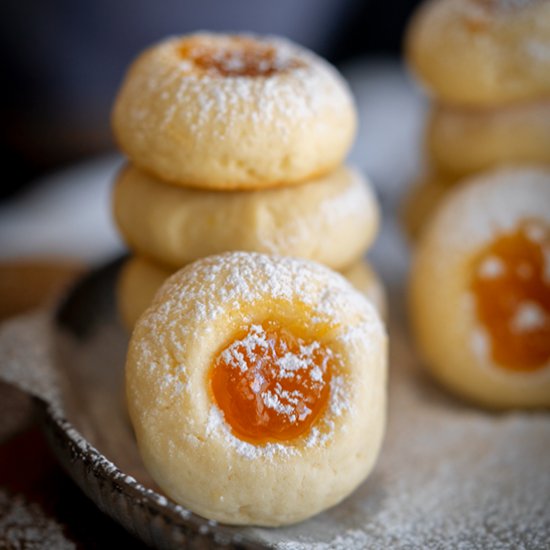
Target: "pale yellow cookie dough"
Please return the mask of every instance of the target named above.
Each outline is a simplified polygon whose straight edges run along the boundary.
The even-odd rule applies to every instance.
[[[134,256],[127,260],[121,270],[117,290],[117,300],[119,313],[125,326],[131,331],[140,316],[152,302],[155,294],[165,281],[174,271],[154,263],[142,257]],[[383,283],[368,262],[361,260],[355,263],[349,268],[342,270],[341,274],[349,280],[353,286],[372,302],[381,316],[386,317],[386,297]]]
[[[153,304],[138,321],[130,342],[126,366],[127,401],[138,444],[145,464],[158,485],[177,502],[206,517],[226,523],[277,526],[301,521],[341,501],[363,481],[374,465],[384,430],[386,402],[386,334],[375,308],[341,276],[323,266],[304,260],[252,253],[233,252],[200,260],[173,275],[156,295]],[[307,359],[312,350],[324,349],[333,362],[327,405],[306,433],[287,441],[270,441],[256,444],[237,437],[214,399],[209,380],[212,366],[246,330],[251,343],[246,354],[269,345],[261,338],[261,323],[276,322],[312,341],[296,356],[280,357],[282,374],[291,376],[294,369],[306,369],[305,378],[321,379],[320,373]],[[252,390],[263,407],[288,416],[289,422],[294,422],[292,395],[264,395],[261,380]],[[263,373],[259,354],[257,366]]]
[[[480,404],[495,407],[537,407],[550,405],[550,338],[544,338],[550,329],[550,170],[534,168],[503,169],[481,175],[453,189],[447,196],[419,239],[413,266],[410,290],[411,316],[418,343],[430,371],[449,389]],[[511,294],[509,285],[502,287],[493,304],[513,308],[512,315],[504,316],[497,309],[490,324],[480,321],[480,298],[474,291],[473,281],[481,280],[485,284],[501,284],[502,277],[522,277]],[[506,254],[519,259],[509,266],[499,254],[485,255],[503,238],[508,239],[525,226],[525,242],[538,247],[538,265],[523,258],[528,245]],[[509,366],[507,360],[495,359],[497,351],[509,348],[511,339],[521,344],[515,351],[526,358],[535,351],[530,343],[534,335],[538,335],[539,363]],[[519,300],[513,296],[531,292],[533,283],[539,288],[537,297]],[[493,330],[495,322],[505,326],[504,339],[495,337]]]
[[[302,257],[320,262],[336,269],[344,268],[360,257],[373,241],[378,227],[379,215],[377,202],[369,183],[355,170],[342,166],[325,176],[299,186],[257,191],[226,192],[194,190],[164,183],[129,165],[119,174],[114,191],[114,216],[121,233],[132,250],[159,263],[178,268],[204,256],[234,250],[254,251]]]
[[[173,274],[174,270],[157,264],[139,256],[131,256],[124,264],[121,269],[117,283],[116,294],[118,313],[124,325],[128,330],[132,330],[136,322],[143,313],[151,304],[156,293],[169,276]]]
[[[406,39],[406,55],[411,67],[420,80],[437,99],[450,104],[491,107],[512,103],[547,100],[550,96],[550,2],[546,0],[431,0],[424,2],[413,18]]]
[[[255,189],[299,183],[329,172],[342,162],[352,144],[356,126],[355,108],[349,88],[335,68],[311,52],[283,38],[205,33],[166,39],[147,50],[133,63],[118,94],[112,117],[114,132],[118,143],[134,164],[164,180],[181,185],[209,189]]]
[[[426,148],[432,162],[438,170],[456,177],[460,177],[504,164],[531,163],[546,163],[550,165],[550,100],[491,109],[459,108],[441,104],[432,108],[428,121],[426,136]]]

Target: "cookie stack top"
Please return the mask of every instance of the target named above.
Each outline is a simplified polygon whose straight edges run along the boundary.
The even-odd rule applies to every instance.
[[[145,51],[133,64],[120,90],[113,112],[113,126],[117,142],[136,166],[164,180],[174,184],[204,189],[258,189],[299,183],[328,173],[343,161],[355,136],[356,116],[352,96],[344,80],[332,66],[311,52],[282,38],[201,33],[166,40]]]

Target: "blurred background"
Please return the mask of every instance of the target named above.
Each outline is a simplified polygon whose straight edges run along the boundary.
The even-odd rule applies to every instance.
[[[143,48],[168,35],[200,30],[237,31],[243,30],[284,35],[314,50],[341,68],[366,57],[399,59],[405,25],[418,0],[279,0],[275,2],[251,0],[203,0],[199,2],[188,0],[165,0],[158,2],[147,0],[3,0],[3,16],[0,20],[0,45],[4,67],[4,84],[0,88],[3,120],[0,147],[1,160],[5,174],[0,185],[0,201],[5,201],[28,187],[41,176],[81,160],[114,150],[109,123],[110,109],[119,84],[129,63]]]

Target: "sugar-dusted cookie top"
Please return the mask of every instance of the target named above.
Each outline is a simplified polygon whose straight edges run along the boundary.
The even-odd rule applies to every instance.
[[[336,69],[313,53],[283,38],[204,33],[166,39],[145,51],[134,63],[127,74],[116,100],[113,112],[113,128],[119,145],[137,166],[169,182],[195,187],[218,189],[252,189],[297,183],[326,173],[341,163],[349,148],[355,132],[356,116],[350,91]]]

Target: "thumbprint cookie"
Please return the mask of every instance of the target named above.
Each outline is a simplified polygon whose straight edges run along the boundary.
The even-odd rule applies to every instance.
[[[413,19],[406,39],[406,53],[411,66],[424,85],[443,102],[451,104],[490,107],[512,103],[536,101],[549,98],[550,91],[550,2],[546,0],[429,0],[423,4]]]
[[[336,69],[313,53],[285,39],[273,37],[201,33],[165,40],[144,52],[132,65],[123,83],[115,103],[112,119],[115,136],[121,148],[138,167],[166,181],[186,186],[214,189],[254,189],[299,183],[327,173],[343,162],[355,134],[356,122],[355,107],[348,87]]]
[[[499,407],[550,407],[550,170],[534,168],[503,169],[481,175],[454,189],[448,194],[420,237],[412,272],[411,291],[411,311],[418,342],[428,367],[441,382],[461,395],[488,406]]]
[[[177,272],[164,283],[150,306],[136,324],[130,342],[126,366],[126,386],[129,411],[144,463],[159,486],[175,501],[208,518],[231,524],[275,526],[298,522],[340,502],[364,480],[373,467],[384,431],[386,400],[386,334],[375,308],[340,275],[321,265],[304,260],[254,253],[234,252],[202,259]]]

